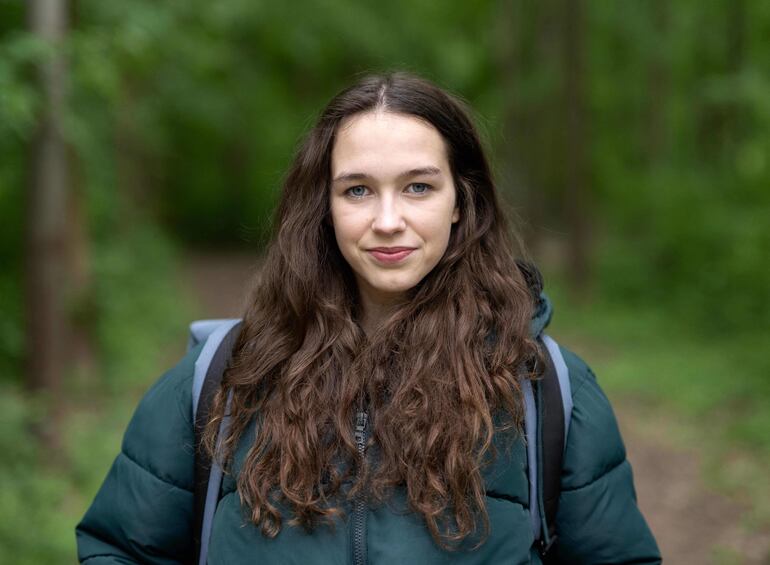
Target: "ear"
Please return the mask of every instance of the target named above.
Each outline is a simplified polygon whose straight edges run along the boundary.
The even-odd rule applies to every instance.
[[[460,216],[459,207],[455,207],[452,216],[452,222],[453,224],[459,221]]]

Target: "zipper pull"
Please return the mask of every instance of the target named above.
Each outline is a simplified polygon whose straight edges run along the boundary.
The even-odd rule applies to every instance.
[[[355,434],[355,439],[358,444],[363,444],[365,440],[365,433],[366,425],[368,421],[368,416],[367,412],[363,411],[357,413],[356,421]]]

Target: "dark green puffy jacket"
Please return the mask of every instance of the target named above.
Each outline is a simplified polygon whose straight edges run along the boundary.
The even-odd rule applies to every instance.
[[[121,450],[96,497],[76,531],[79,559],[91,565],[126,563],[190,563],[193,556],[193,430],[191,393],[194,364],[200,350],[199,346],[188,353],[179,364],[164,374],[142,399],[126,431]],[[661,563],[658,547],[637,506],[631,469],[612,409],[589,367],[574,354],[562,348],[570,376],[574,405],[563,465],[562,487],[557,518],[558,541],[554,557],[557,562],[567,564]],[[369,564],[538,564],[542,561],[534,547],[530,522],[526,451],[523,440],[517,439],[511,449],[503,450],[485,474],[490,531],[486,542],[475,550],[444,551],[435,544],[420,517],[407,511],[404,495],[397,493],[387,506],[368,509],[365,545]],[[322,526],[310,534],[286,522],[276,539],[264,538],[242,511],[233,476],[226,476],[214,521],[209,550],[209,564],[352,564],[352,526],[349,519],[332,528]],[[532,324],[536,335],[551,317],[546,304]],[[246,450],[244,445],[236,456],[236,469]]]

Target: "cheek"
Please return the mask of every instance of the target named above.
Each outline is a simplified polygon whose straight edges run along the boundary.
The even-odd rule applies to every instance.
[[[346,210],[342,208],[333,209],[332,210],[332,223],[334,230],[335,236],[340,246],[349,245],[359,240],[366,228],[366,218],[360,211],[354,210]]]
[[[445,247],[448,241],[453,223],[452,222],[451,211],[447,214],[442,209],[442,213],[423,219],[420,229],[427,240],[432,240],[436,246]]]
[[[431,241],[429,257],[430,262],[435,266],[445,254],[449,244],[453,224],[446,218],[427,226],[431,231],[429,236]]]

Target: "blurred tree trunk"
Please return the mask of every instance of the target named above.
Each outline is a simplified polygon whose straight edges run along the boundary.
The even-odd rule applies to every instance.
[[[41,63],[38,76],[42,102],[38,125],[29,148],[29,164],[26,195],[25,253],[26,365],[26,382],[29,389],[49,400],[51,409],[39,429],[43,442],[56,453],[59,446],[58,424],[62,414],[60,395],[66,356],[65,338],[67,334],[65,301],[66,291],[67,216],[69,173],[66,148],[63,136],[63,118],[65,102],[67,68],[61,45],[67,30],[67,0],[28,0],[28,23],[30,31],[55,47],[54,52]]]
[[[67,242],[66,269],[70,276],[70,295],[72,299],[74,318],[69,332],[67,365],[72,368],[73,374],[90,381],[94,381],[97,374],[97,356],[92,333],[95,324],[93,301],[93,281],[91,261],[92,249],[89,235],[84,176],[77,155],[71,151],[69,156],[71,185],[68,192],[67,223]],[[70,0],[70,14],[69,25],[70,29],[78,29],[79,25],[80,4],[79,0]]]
[[[569,232],[567,247],[568,253],[568,270],[571,287],[580,294],[586,292],[589,280],[589,264],[592,221],[590,217],[589,186],[589,157],[590,143],[587,127],[587,119],[584,78],[585,71],[584,42],[584,33],[585,21],[583,0],[567,0],[564,13],[565,27],[563,60],[565,81],[565,107],[567,115],[566,126],[565,177],[566,183],[564,193],[563,207]]]
[[[544,77],[550,73],[554,60],[558,60],[558,53],[554,53],[554,47],[558,48],[559,30],[552,5],[524,2],[520,0],[500,0],[497,5],[496,67],[503,100],[501,111],[503,137],[499,152],[502,183],[516,207],[521,223],[518,230],[532,256],[541,260],[545,234],[550,208],[548,198],[554,175],[553,158],[551,150],[554,125],[553,106],[559,102],[543,92],[533,95],[533,84],[543,88]]]
[[[497,18],[495,58],[498,81],[502,95],[501,117],[502,141],[499,146],[500,182],[503,191],[517,207],[523,208],[523,225],[515,226],[532,252],[538,246],[536,226],[540,223],[538,208],[532,200],[533,191],[531,179],[524,165],[525,160],[521,140],[522,131],[526,131],[525,120],[527,113],[523,107],[521,94],[517,90],[519,81],[523,80],[522,58],[521,51],[524,40],[521,33],[521,22],[524,18],[521,1],[503,0],[497,3]]]
[[[72,299],[73,317],[67,320],[70,324],[67,345],[67,358],[66,365],[72,369],[73,374],[93,384],[98,373],[98,358],[94,344],[93,330],[95,322],[93,278],[91,263],[91,245],[88,232],[88,223],[83,192],[83,182],[75,155],[69,160],[72,164],[72,181],[68,198],[67,217],[67,237],[66,269],[69,283],[67,296]]]

